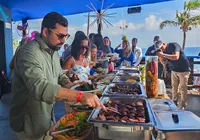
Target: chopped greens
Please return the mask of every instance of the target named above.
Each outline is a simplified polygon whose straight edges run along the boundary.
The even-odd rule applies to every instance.
[[[71,137],[79,137],[83,135],[89,130],[90,126],[90,123],[89,125],[87,121],[88,117],[88,114],[84,112],[78,112],[74,113],[71,113],[65,116],[60,119],[60,124],[58,126],[57,130],[62,129],[68,126],[72,125],[76,128],[75,129],[65,132],[64,132],[59,135],[62,135],[68,138]]]

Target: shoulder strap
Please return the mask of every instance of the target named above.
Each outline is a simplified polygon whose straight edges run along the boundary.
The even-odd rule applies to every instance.
[[[73,56],[72,57],[72,58],[74,62],[75,65],[76,63],[76,62]]]

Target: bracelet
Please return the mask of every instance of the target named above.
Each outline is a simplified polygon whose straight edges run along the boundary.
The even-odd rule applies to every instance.
[[[80,102],[81,98],[83,94],[83,92],[82,91],[78,91],[77,102]]]

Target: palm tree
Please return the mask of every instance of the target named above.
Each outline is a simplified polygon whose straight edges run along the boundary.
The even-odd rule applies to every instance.
[[[194,10],[198,9],[200,6],[200,0],[191,0],[187,2],[184,2],[184,12],[183,10],[182,12],[176,11],[176,17],[177,21],[173,21],[167,20],[163,21],[160,25],[160,29],[162,29],[168,25],[171,26],[180,27],[180,28],[183,32],[183,40],[182,49],[183,51],[185,47],[186,37],[186,33],[187,31],[192,29],[192,27],[198,27],[196,26],[200,25],[200,15],[193,15],[190,13]]]

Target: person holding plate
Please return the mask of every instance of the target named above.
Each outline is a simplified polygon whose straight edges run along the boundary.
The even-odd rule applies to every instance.
[[[122,49],[118,49],[121,47],[121,44],[116,47],[115,52],[119,54],[119,57],[121,57],[120,61],[120,65],[133,66],[134,58],[133,52],[132,52],[129,41],[127,39],[123,39],[122,44]]]

